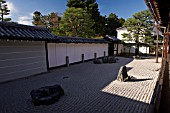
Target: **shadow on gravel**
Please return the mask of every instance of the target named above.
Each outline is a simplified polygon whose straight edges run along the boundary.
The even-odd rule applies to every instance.
[[[144,79],[146,78],[142,79],[138,79],[133,77],[134,78],[130,78],[132,79],[127,82],[138,82],[150,80],[154,80],[152,78],[148,78]]]
[[[130,76],[130,80],[126,82],[138,82],[150,80],[154,80],[151,78],[144,78],[140,79],[132,76]]]

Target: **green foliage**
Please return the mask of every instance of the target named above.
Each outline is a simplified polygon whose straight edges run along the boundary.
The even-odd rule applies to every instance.
[[[122,26],[124,24],[125,20],[125,19],[121,17],[120,19],[119,17],[119,23],[120,25],[118,26]]]
[[[96,0],[69,0],[67,1],[67,5],[70,9],[70,7],[81,8],[82,8],[92,17],[90,18],[94,21],[94,25],[92,26],[94,30],[96,35],[99,36],[106,34],[104,33],[105,25],[105,21],[103,17],[101,16],[98,8],[98,3],[97,5]]]
[[[114,36],[117,36],[116,28],[118,28],[122,26],[125,20],[122,18],[119,19],[117,15],[113,13],[111,13],[107,19],[106,17],[106,34]]]
[[[86,8],[84,7],[85,5],[85,0],[68,0],[67,2],[67,6],[70,7],[82,8]]]
[[[64,33],[67,36],[75,36],[88,37],[92,37],[94,34],[94,29],[93,31],[92,27],[94,24],[94,23],[90,16],[86,11],[81,8],[70,7],[72,8],[68,8],[64,14],[64,15],[61,19],[59,26],[60,28],[60,32]]]
[[[151,37],[151,33],[153,28],[153,22],[150,12],[147,10],[143,10],[145,11],[138,12],[134,14],[132,18],[129,18],[125,21],[124,26],[125,27],[128,29],[126,30],[130,33],[125,33],[122,35],[124,39],[124,40],[129,41],[134,41],[136,44],[137,49],[138,47],[138,51],[139,53],[139,49],[140,43],[150,44],[153,40]]]
[[[33,21],[32,22],[34,25],[48,28],[53,34],[58,35],[59,23],[59,22],[61,18],[62,17],[59,17],[57,13],[53,12],[47,15],[42,15],[39,11],[35,11],[33,17]]]
[[[41,13],[42,12],[36,11],[32,14],[35,14],[33,15],[33,19],[32,23],[37,26],[41,26],[46,27],[46,24],[44,19]]]
[[[42,15],[40,12],[36,11],[34,12],[33,21],[32,23],[37,26],[42,26],[50,29],[51,32],[56,35],[61,35],[74,36],[93,37],[93,36],[98,37],[104,36],[107,35],[105,34],[117,36],[116,29],[116,28],[121,27],[125,20],[123,18],[119,18],[114,14],[112,12],[108,18],[105,16],[101,16],[98,7],[98,3],[97,5],[96,0],[68,0],[67,2],[67,6],[69,7],[62,18],[56,15],[56,13],[51,13],[47,15]],[[71,21],[73,23],[70,23],[70,19]],[[58,21],[53,21],[56,20]]]
[[[9,15],[10,9],[9,11],[5,0],[0,0],[0,16],[1,14],[0,20],[3,21],[11,21],[11,18],[4,18],[5,15]]]
[[[96,36],[97,36],[101,37],[99,36],[111,35],[115,36],[117,35],[116,28],[121,27],[123,24],[125,20],[122,18],[119,19],[115,14],[111,13],[108,18],[105,16],[101,16],[98,8],[98,4],[97,4],[96,0],[69,0],[67,1],[67,5],[70,9],[72,7],[79,8],[83,8],[91,17],[94,22],[94,25],[91,27],[94,29]]]

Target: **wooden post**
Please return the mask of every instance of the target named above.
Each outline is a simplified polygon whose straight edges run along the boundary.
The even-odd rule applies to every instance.
[[[96,61],[97,57],[97,53],[94,53],[94,58]]]
[[[118,55],[118,47],[119,49],[118,45],[118,41],[117,43],[117,51],[116,55]]]
[[[46,62],[47,70],[49,70],[49,64],[48,51],[48,44],[45,40],[45,45],[46,57]]]
[[[167,48],[169,44],[168,43],[169,42],[169,34],[168,33],[164,33],[165,36],[164,58],[166,59],[167,58]],[[169,54],[170,50],[168,51]],[[170,49],[170,48],[169,48]]]
[[[158,42],[159,32],[158,34],[159,30],[158,32],[158,26],[156,26],[156,32],[157,36],[156,45],[156,63],[158,63]]]
[[[69,56],[66,56],[66,67],[69,67]]]
[[[106,56],[106,52],[104,50],[104,58]]]
[[[81,54],[82,63],[84,63],[84,54]]]

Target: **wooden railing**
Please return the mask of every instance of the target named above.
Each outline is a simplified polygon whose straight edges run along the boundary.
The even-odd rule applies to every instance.
[[[161,67],[159,72],[159,76],[157,81],[156,86],[154,90],[154,93],[152,97],[150,108],[149,113],[159,113],[160,103],[162,91],[163,83],[165,75],[166,69],[168,66],[167,59],[165,58],[162,59]]]

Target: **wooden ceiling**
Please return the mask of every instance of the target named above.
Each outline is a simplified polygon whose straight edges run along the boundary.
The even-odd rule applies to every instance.
[[[170,0],[145,0],[146,3],[150,11],[154,17],[157,22],[159,21],[161,26],[163,26],[167,27],[168,25],[169,22],[170,24]]]

